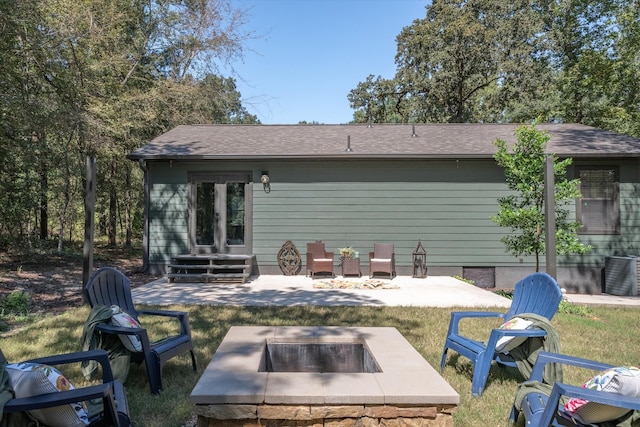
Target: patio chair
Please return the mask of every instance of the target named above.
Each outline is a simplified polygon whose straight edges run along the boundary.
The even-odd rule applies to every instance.
[[[375,273],[384,273],[388,274],[390,279],[396,276],[395,265],[395,261],[394,244],[388,243],[374,243],[374,251],[369,253],[369,274],[370,278],[374,277]]]
[[[325,244],[321,242],[317,242],[313,243],[307,243],[306,260],[307,268],[306,273],[311,275],[311,278],[314,279],[316,274],[321,273],[329,273],[333,279],[334,275],[333,264],[334,253],[325,251]]]
[[[56,425],[83,424],[88,421],[88,426],[131,426],[126,392],[121,382],[113,379],[107,352],[103,350],[96,350],[43,357],[9,365],[4,355],[0,349],[0,377],[2,381],[0,392],[0,402],[8,398],[2,409],[2,418],[6,418],[11,426],[13,417],[37,419],[40,425]],[[102,383],[74,389],[56,368],[62,365],[79,363],[87,360],[94,360],[100,364],[102,372]],[[86,410],[82,403],[95,410]],[[20,425],[19,420],[13,420]]]
[[[621,423],[626,417],[633,416],[638,419],[637,414],[629,414],[630,411],[640,411],[640,370],[631,371],[626,367],[615,367],[611,365],[590,360],[556,353],[540,352],[537,358],[529,380],[521,384],[518,388],[509,419],[514,423],[521,417],[525,420],[525,425],[530,427],[575,425],[576,426],[593,426],[602,423],[609,425],[636,425]],[[545,367],[552,363],[581,368],[588,372],[598,372],[598,374],[582,386],[570,385],[559,381],[550,386],[541,386]]]
[[[101,334],[111,334],[124,335],[132,340],[139,341],[138,345],[140,351],[131,351],[131,361],[138,363],[145,362],[150,389],[153,394],[158,394],[163,387],[162,378],[162,367],[170,359],[186,352],[190,352],[193,371],[197,370],[196,360],[192,342],[188,316],[188,312],[160,310],[136,310],[132,301],[130,281],[121,271],[111,267],[103,267],[94,272],[89,279],[85,287],[85,295],[92,308],[98,305],[109,307],[115,305],[132,317],[139,324],[139,315],[160,316],[179,320],[180,330],[177,335],[167,337],[156,342],[150,342],[146,329],[139,327],[116,326],[109,324],[100,324],[95,327]]]
[[[473,366],[472,387],[472,395],[477,396],[481,395],[485,387],[492,361],[504,366],[517,367],[513,358],[509,356],[507,344],[513,349],[517,347],[516,342],[522,342],[533,337],[543,337],[547,335],[546,330],[537,328],[531,329],[509,329],[505,327],[495,328],[491,332],[487,343],[477,341],[461,335],[459,331],[459,324],[462,319],[469,318],[500,318],[504,321],[517,318],[517,315],[533,314],[550,321],[557,311],[562,298],[562,292],[556,281],[550,276],[543,272],[537,272],[526,277],[515,285],[512,303],[507,313],[487,312],[452,312],[448,330],[442,354],[440,369],[444,368],[447,357],[447,351],[451,349],[470,360]],[[500,343],[511,339],[515,342],[502,344]]]

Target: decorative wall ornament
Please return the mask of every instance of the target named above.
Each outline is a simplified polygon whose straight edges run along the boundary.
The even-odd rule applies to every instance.
[[[288,239],[283,245],[278,254],[278,263],[281,270],[283,274],[287,276],[296,275],[301,271],[302,265],[301,257],[299,252],[293,243]]]

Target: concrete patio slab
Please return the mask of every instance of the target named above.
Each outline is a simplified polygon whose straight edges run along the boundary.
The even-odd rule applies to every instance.
[[[284,306],[305,305],[328,306],[355,306],[359,305],[376,306],[483,307],[510,307],[510,300],[494,293],[449,276],[434,276],[426,278],[416,278],[400,276],[388,281],[398,289],[314,289],[312,278],[301,276],[260,275],[243,284],[223,283],[169,283],[163,278],[132,290],[134,303],[159,305],[178,304],[198,304],[248,306]]]

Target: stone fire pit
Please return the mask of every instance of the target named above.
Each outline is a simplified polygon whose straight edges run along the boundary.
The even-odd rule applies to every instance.
[[[381,426],[453,426],[452,414],[459,403],[459,395],[426,361],[395,328],[359,327],[248,327],[235,326],[229,330],[191,394],[191,399],[198,417],[198,427],[215,426],[342,426],[346,425]]]

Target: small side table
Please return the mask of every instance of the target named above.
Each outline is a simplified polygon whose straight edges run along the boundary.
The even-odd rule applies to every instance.
[[[341,263],[342,269],[342,276],[352,275],[356,275],[361,278],[360,262],[360,258],[343,258]]]

